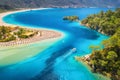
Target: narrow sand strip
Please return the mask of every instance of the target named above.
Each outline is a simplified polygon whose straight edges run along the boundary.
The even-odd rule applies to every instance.
[[[48,8],[37,8],[33,9],[23,9],[15,11],[10,11],[2,13],[0,13],[0,26],[4,26],[2,25],[7,26],[17,26],[15,25],[14,25],[6,23],[2,20],[4,16],[15,13],[27,11],[34,10],[39,10],[50,9]]]
[[[31,43],[43,40],[48,39],[56,38],[61,37],[62,37],[62,34],[59,32],[57,32],[52,30],[38,29],[36,30],[40,30],[38,31],[42,33],[42,36],[38,34],[30,38],[18,40],[7,42],[0,42],[0,47],[4,47],[18,45]],[[3,13],[0,13],[0,26],[8,26],[15,27],[18,25],[14,25],[6,23],[2,20],[4,16],[15,13],[20,12],[22,12],[32,10],[36,10],[40,9],[38,10],[49,9],[47,8],[38,8],[36,9],[27,9],[15,11],[11,11]]]
[[[7,42],[0,42],[0,66],[5,66],[18,63],[18,62],[22,62],[22,61],[35,56],[40,53],[46,49],[51,46],[63,37],[63,34],[59,32],[53,30],[39,29],[35,29],[43,34],[42,35],[42,36],[39,34],[33,36],[33,37],[25,39],[18,40]],[[0,13],[0,26],[7,26],[16,27],[16,25],[9,24],[5,23],[2,19],[4,16],[18,12],[20,12],[27,11],[32,9],[26,9],[25,10],[13,11],[2,13]],[[39,10],[45,9],[47,8],[40,8]],[[33,9],[32,10],[37,10],[39,9]]]
[[[23,63],[21,62],[28,59],[32,59],[32,57],[34,57],[38,55],[40,55],[38,54],[42,52],[53,45],[59,40],[61,39],[59,38],[55,38],[53,39],[48,39],[38,42],[36,42],[31,44],[27,44],[23,45],[25,44],[19,46],[15,46],[1,47],[0,50],[0,67],[5,66],[6,66],[18,63]]]
[[[16,40],[7,42],[0,42],[0,47],[14,46],[23,44],[27,44],[37,42],[42,40],[49,39],[57,38],[62,36],[61,33],[55,31],[45,30],[39,30],[39,33],[41,34],[37,34],[32,37],[25,39]]]

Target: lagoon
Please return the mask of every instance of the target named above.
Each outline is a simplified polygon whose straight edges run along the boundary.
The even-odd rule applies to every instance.
[[[49,8],[51,9],[37,10],[32,10],[23,12],[15,13],[5,16],[3,19],[6,23],[13,24],[26,27],[37,28],[42,28],[60,31],[60,32],[64,33],[64,37],[52,45],[41,52],[37,52],[37,55],[35,56],[20,62],[8,66],[2,67],[0,69],[0,80],[106,80],[108,79],[99,78],[91,72],[87,66],[82,63],[78,62],[74,59],[74,56],[83,56],[91,53],[91,51],[89,47],[92,45],[101,45],[101,42],[109,37],[99,33],[84,26],[77,22],[73,22],[65,21],[62,20],[64,16],[68,16],[75,15],[79,16],[80,20],[84,19],[85,18],[89,15],[100,12],[101,10],[106,11],[110,8]],[[71,49],[76,48],[77,52],[72,54]],[[38,43],[37,45],[42,45]],[[28,52],[31,51],[30,49]],[[24,53],[24,52],[25,51],[21,52]]]

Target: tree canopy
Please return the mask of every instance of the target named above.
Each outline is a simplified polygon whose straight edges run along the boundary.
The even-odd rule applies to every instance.
[[[119,8],[114,11],[109,10],[106,12],[101,11],[100,13],[93,15],[89,16],[81,22],[84,24],[87,24],[90,28],[98,30],[100,29],[102,31],[106,34],[109,35],[111,35],[109,39],[105,40],[102,42],[104,46],[104,48],[102,49],[94,49],[90,57],[89,63],[90,61],[90,66],[91,66],[94,72],[98,72],[103,74],[104,75],[111,77],[112,80],[120,80],[120,8]]]
[[[65,16],[64,15],[63,20],[75,21],[79,20],[79,17],[77,16]]]
[[[100,13],[91,15],[86,18],[87,19],[82,20],[82,22],[81,23],[89,27],[102,33],[108,35],[113,35],[116,31],[119,27],[120,29],[120,8],[117,8],[115,11],[109,10],[105,12],[101,11]]]

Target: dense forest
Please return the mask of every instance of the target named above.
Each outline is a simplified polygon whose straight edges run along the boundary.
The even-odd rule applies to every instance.
[[[114,11],[109,10],[106,12],[101,11],[99,14],[96,14],[88,16],[87,18],[82,21],[82,24],[84,24],[91,28],[99,31],[105,34],[110,35],[110,38],[102,42],[104,46],[104,47],[105,48],[101,49],[99,47],[95,48],[97,47],[91,48],[93,49],[92,56],[91,54],[89,61],[88,59],[89,64],[92,68],[94,72],[101,73],[104,75],[108,76],[109,77],[113,80],[120,80],[120,8],[119,8]]]
[[[10,10],[13,10],[16,9],[8,5],[0,5],[0,12],[2,12]]]
[[[116,32],[116,28],[117,30],[120,26],[120,8],[117,8],[115,11],[109,10],[106,12],[101,11],[100,13],[91,15],[86,18],[87,19],[82,20],[82,22],[81,23],[91,28],[100,32],[104,34],[111,35],[112,35]]]

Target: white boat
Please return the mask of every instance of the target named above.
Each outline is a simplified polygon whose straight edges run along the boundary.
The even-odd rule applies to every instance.
[[[74,47],[72,50],[73,53],[77,51],[76,47],[75,49]]]

